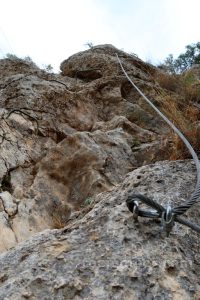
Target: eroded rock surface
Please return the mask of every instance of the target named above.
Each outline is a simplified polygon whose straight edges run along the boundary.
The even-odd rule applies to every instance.
[[[125,203],[127,196],[134,192],[145,194],[152,197],[164,205],[168,203],[175,205],[187,199],[195,185],[195,165],[189,161],[182,161],[178,162],[165,162],[139,168],[127,174],[123,182],[108,192],[103,192],[93,197],[93,202],[90,207],[90,211],[85,214],[75,215],[70,225],[63,229],[57,230],[48,230],[31,238],[5,253],[0,255],[1,278],[0,283],[0,299],[89,299],[184,299],[200,299],[200,280],[199,276],[200,268],[200,246],[198,234],[180,225],[175,226],[169,238],[164,237],[159,223],[152,220],[140,218],[138,223],[134,221],[132,215],[128,210]],[[199,203],[187,215],[196,223],[199,219]]]
[[[62,74],[50,74],[40,69],[30,61],[15,58],[0,60],[0,143],[1,147],[0,156],[0,176],[2,199],[7,199],[2,210],[2,231],[11,231],[14,238],[11,244],[5,240],[1,245],[1,250],[7,250],[12,245],[28,238],[34,234],[45,229],[59,228],[66,225],[72,212],[81,209],[90,198],[101,192],[110,190],[123,180],[127,173],[142,165],[168,158],[164,134],[168,132],[166,126],[132,89],[122,73],[117,62],[116,53],[119,55],[124,65],[143,90],[156,101],[159,101],[161,89],[153,78],[156,69],[137,58],[117,49],[111,45],[102,45],[74,55],[61,64]]]
[[[127,196],[134,192],[144,193],[164,204],[171,203],[172,205],[185,201],[195,186],[195,167],[190,161],[174,162],[156,162],[168,159],[170,155],[170,146],[169,129],[131,86],[122,72],[117,61],[117,53],[129,75],[142,90],[159,108],[166,107],[166,94],[173,91],[163,90],[156,80],[160,71],[136,57],[117,49],[111,45],[101,45],[73,55],[61,64],[61,74],[50,74],[40,69],[30,61],[13,58],[0,60],[0,235],[0,265],[0,300],[33,299],[92,299],[175,299],[200,299],[199,262],[199,236],[188,228],[177,225],[168,239],[164,237],[158,222],[146,219],[135,222],[125,203]],[[194,222],[199,220],[199,204],[187,213]],[[171,104],[181,98],[174,91],[175,100],[170,99]],[[173,106],[182,105],[180,101]]]

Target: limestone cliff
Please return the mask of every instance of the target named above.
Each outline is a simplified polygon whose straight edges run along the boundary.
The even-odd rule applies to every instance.
[[[177,225],[169,239],[165,239],[160,232],[159,224],[147,219],[135,224],[125,204],[126,197],[133,191],[142,192],[155,198],[163,203],[177,203],[186,200],[195,183],[195,172],[193,164],[189,161],[171,162],[156,162],[170,159],[172,143],[169,129],[143,100],[125,78],[117,62],[116,53],[120,56],[124,66],[135,82],[156,105],[165,111],[167,96],[173,95],[169,103],[182,107],[180,93],[164,88],[159,79],[163,76],[162,72],[151,65],[110,45],[101,45],[76,54],[61,63],[61,74],[51,74],[39,69],[34,63],[20,59],[0,59],[0,182],[0,251],[5,252],[0,255],[1,274],[0,279],[0,299],[196,299],[200,299],[199,262],[199,236],[186,228]],[[198,205],[189,214],[194,221],[199,219]]]

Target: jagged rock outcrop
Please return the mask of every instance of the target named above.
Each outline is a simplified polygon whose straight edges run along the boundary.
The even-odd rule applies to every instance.
[[[110,190],[123,180],[124,176],[132,170],[142,165],[161,159],[165,159],[169,156],[164,149],[169,146],[163,142],[163,134],[167,132],[166,126],[132,89],[120,70],[115,53],[119,55],[128,71],[132,73],[139,86],[143,88],[149,96],[154,97],[155,101],[159,101],[160,97],[159,86],[152,77],[156,69],[137,58],[117,49],[110,45],[102,45],[74,55],[61,64],[62,74],[49,74],[39,68],[32,62],[14,58],[0,60],[0,136],[1,140],[0,167],[1,193],[12,200],[17,209],[14,215],[8,215],[5,206],[2,210],[1,226],[2,231],[10,232],[10,239],[3,235],[0,244],[1,251],[6,250],[17,243],[44,229],[62,227],[67,224],[71,212],[80,208],[87,200],[100,192]]]
[[[135,223],[125,204],[126,197],[133,192],[143,193],[152,197],[161,203],[174,205],[187,199],[195,184],[195,167],[190,161],[168,162],[156,162],[169,159],[171,143],[169,130],[163,122],[141,98],[124,77],[116,58],[116,52],[128,73],[147,96],[151,98],[158,107],[166,109],[166,95],[172,91],[161,87],[158,82],[159,70],[136,57],[117,49],[111,45],[100,45],[74,55],[61,63],[61,74],[51,74],[39,69],[33,62],[15,58],[0,60],[0,242],[0,269],[0,299],[123,299],[200,299],[199,262],[199,239],[197,234],[185,227],[176,225],[170,237],[165,239],[157,222],[143,218],[139,223]],[[199,204],[188,212],[188,216],[198,223],[199,217]],[[182,99],[173,90],[175,102]]]
[[[108,192],[100,193],[93,198],[89,213],[72,216],[71,225],[59,230],[48,230],[33,237],[5,253],[0,255],[0,299],[64,299],[154,299],[180,299],[184,300],[200,298],[200,281],[199,277],[200,267],[199,236],[194,232],[180,225],[176,225],[169,238],[164,238],[159,222],[140,218],[138,223],[134,221],[132,215],[127,209],[125,202],[127,196],[133,192],[143,193],[154,198],[164,205],[168,203],[175,205],[185,200],[192,191],[195,185],[195,165],[189,161],[182,161],[178,162],[165,162],[139,168],[127,174],[123,182]],[[187,215],[198,223],[199,217],[199,203]]]

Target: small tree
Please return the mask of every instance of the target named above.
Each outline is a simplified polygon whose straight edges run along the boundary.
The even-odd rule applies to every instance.
[[[8,53],[7,53],[6,56],[6,58],[13,60],[18,59],[20,58],[15,55],[16,54]]]
[[[174,59],[172,54],[171,54],[165,59],[163,64],[159,65],[158,67],[163,69],[170,73],[180,73],[188,69],[193,65],[196,64],[200,64],[200,42],[198,42],[195,44],[188,45],[187,44],[185,53],[180,54],[177,59]]]
[[[50,73],[53,71],[53,68],[51,64],[46,65],[44,66],[46,71]]]
[[[173,55],[172,54],[168,54],[170,55],[163,61],[165,62],[157,66],[161,69],[172,74],[176,73],[174,61]]]
[[[25,60],[27,62],[33,62],[30,56],[27,56],[22,59]]]
[[[88,42],[84,44],[86,46],[91,49],[94,47],[93,43],[92,42]]]
[[[181,53],[175,61],[175,67],[177,72],[181,72],[186,70],[195,64],[200,64],[200,42],[197,42],[199,43],[188,45],[186,47],[186,52],[182,54]]]

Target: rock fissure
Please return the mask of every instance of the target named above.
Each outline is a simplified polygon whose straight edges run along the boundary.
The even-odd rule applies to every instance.
[[[6,171],[8,172],[3,176],[1,183],[1,191],[7,191],[12,193],[12,189],[11,180],[10,171]]]

